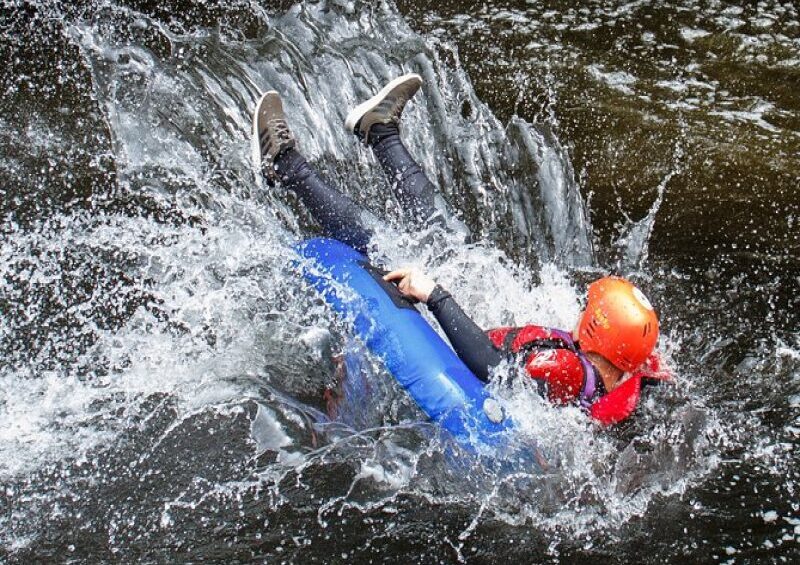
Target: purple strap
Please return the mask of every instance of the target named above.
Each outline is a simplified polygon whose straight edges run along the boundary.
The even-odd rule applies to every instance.
[[[578,348],[570,334],[562,330],[552,329],[552,333],[571,347],[581,362],[585,376],[584,385],[579,396],[579,402],[582,408],[588,411],[592,405],[597,386],[597,374],[595,368],[582,352]]]
[[[597,376],[595,368],[581,352],[576,352],[583,366],[586,378],[584,386],[581,392],[579,402],[584,409],[588,411],[591,407],[596,390],[597,380]]]
[[[553,328],[549,328],[549,331],[568,346],[568,348],[572,349],[576,348],[575,342],[572,337],[569,333],[562,330]]]

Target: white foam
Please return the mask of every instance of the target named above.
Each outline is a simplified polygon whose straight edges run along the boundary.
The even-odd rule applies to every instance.
[[[590,65],[588,69],[590,76],[596,80],[603,83],[616,90],[625,94],[630,95],[634,94],[634,90],[631,87],[636,84],[637,78],[627,72],[621,71],[606,71],[601,65]]]
[[[734,122],[747,122],[772,133],[780,133],[781,129],[766,120],[764,116],[776,110],[774,104],[763,100],[756,100],[751,106],[749,110],[711,110],[708,115],[718,116],[726,120]]]
[[[696,40],[709,36],[711,33],[707,31],[702,29],[690,28],[683,27],[679,32],[682,38],[688,43],[692,43]]]

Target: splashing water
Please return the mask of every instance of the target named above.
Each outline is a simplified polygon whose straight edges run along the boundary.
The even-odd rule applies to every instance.
[[[683,156],[683,149],[677,145],[673,159],[674,166],[664,177],[656,188],[656,196],[646,216],[640,220],[634,221],[629,219],[615,245],[621,252],[621,263],[629,268],[641,269],[648,258],[648,243],[653,230],[657,214],[663,202],[667,186],[672,178],[679,174],[681,169],[681,160]]]
[[[392,5],[342,2],[300,4],[276,13],[250,3],[192,5],[187,14],[106,1],[79,13],[46,5],[25,5],[57,28],[51,40],[63,50],[54,107],[38,103],[0,115],[1,186],[7,196],[2,225],[2,386],[0,392],[1,554],[10,559],[44,559],[74,553],[82,559],[333,560],[414,555],[418,561],[468,560],[471,553],[558,556],[564,551],[586,556],[603,554],[607,535],[636,541],[628,532],[659,501],[679,500],[717,470],[732,445],[775,470],[788,469],[787,447],[766,434],[752,441],[739,437],[760,426],[756,416],[742,415],[735,429],[708,402],[708,392],[682,375],[679,390],[660,390],[648,396],[640,420],[611,434],[597,432],[576,409],[557,409],[542,401],[525,380],[500,378],[492,385],[509,413],[521,424],[520,452],[537,445],[542,467],[468,453],[430,423],[294,271],[292,245],[317,229],[290,194],[263,186],[248,161],[250,114],[260,91],[278,89],[301,151],[329,180],[388,222],[376,238],[373,258],[380,263],[425,265],[483,327],[533,322],[569,329],[580,311],[575,279],[594,271],[591,232],[568,156],[548,123],[536,128],[516,116],[505,127],[476,95],[453,44],[413,32]],[[439,189],[452,231],[408,235],[374,159],[341,127],[346,111],[395,75],[412,71],[422,74],[426,84],[405,112],[403,138]],[[660,184],[650,213],[621,239],[627,263],[663,294],[647,267],[647,245],[670,175]],[[792,366],[796,387],[799,343],[786,343],[771,363]],[[27,82],[43,81],[21,62],[14,89],[24,94]],[[664,339],[668,355],[692,339],[676,333]],[[338,388],[346,400],[332,416],[325,397]],[[747,369],[769,375],[771,365],[754,361]],[[473,235],[465,245],[462,222]],[[783,431],[796,437],[797,421]]]

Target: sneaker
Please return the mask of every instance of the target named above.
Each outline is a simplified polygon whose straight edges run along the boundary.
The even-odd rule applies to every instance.
[[[253,164],[256,170],[264,174],[271,185],[279,179],[274,167],[275,158],[286,149],[295,147],[295,139],[288,126],[280,98],[277,92],[273,90],[265,93],[259,101],[253,114],[252,149]]]
[[[348,115],[345,121],[346,130],[355,134],[366,144],[370,128],[376,123],[389,124],[398,124],[403,110],[407,102],[415,94],[422,84],[422,78],[418,75],[413,73],[404,75],[393,80],[383,87],[378,94],[354,108]]]

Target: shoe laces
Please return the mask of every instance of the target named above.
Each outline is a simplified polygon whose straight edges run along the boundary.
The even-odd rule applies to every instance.
[[[391,109],[390,114],[393,120],[399,121],[402,112],[407,101],[404,97],[398,97],[396,102]]]
[[[292,136],[287,124],[285,120],[281,119],[276,119],[268,121],[268,127],[271,131],[276,140],[281,142],[290,140]]]
[[[398,94],[390,98],[385,99],[381,104],[382,108],[387,116],[394,121],[399,121],[400,117],[408,99],[404,94]]]
[[[267,121],[265,130],[262,136],[262,155],[265,157],[274,157],[284,145],[292,141],[293,137],[285,120],[280,118],[277,118]]]
[[[396,121],[400,120],[400,116],[405,108],[408,101],[408,97],[403,94],[398,94],[394,104],[392,106],[391,113],[392,119]]]

